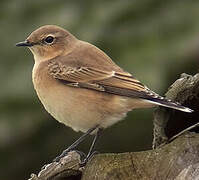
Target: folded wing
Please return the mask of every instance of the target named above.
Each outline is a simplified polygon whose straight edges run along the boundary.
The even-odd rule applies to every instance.
[[[91,67],[69,67],[64,64],[59,62],[55,62],[51,61],[48,66],[49,70],[49,74],[62,83],[69,86],[80,88],[85,88],[89,89],[108,93],[123,96],[134,98],[140,98],[148,101],[155,104],[164,106],[176,109],[187,112],[192,112],[189,108],[184,107],[177,103],[172,102],[162,97],[155,93],[145,86],[139,81],[130,74],[126,72],[106,71]]]

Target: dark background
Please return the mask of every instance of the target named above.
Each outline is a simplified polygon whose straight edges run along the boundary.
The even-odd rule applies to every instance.
[[[23,40],[34,30],[42,25],[51,24],[55,24],[67,29],[78,38],[92,43],[103,50],[118,64],[126,70],[130,72],[149,87],[162,95],[166,92],[169,85],[177,79],[181,73],[195,74],[198,70],[199,50],[199,1],[187,0],[113,0],[56,0],[0,0],[0,82],[0,180],[20,180],[27,179],[31,172],[38,172],[42,165],[49,162],[81,135],[81,133],[77,133],[54,120],[44,109],[37,97],[31,81],[31,73],[34,61],[32,55],[27,49],[15,47],[15,43]],[[137,110],[129,113],[127,118],[105,131],[98,145],[99,152],[117,152],[138,151],[151,149],[152,137],[152,131],[153,109]],[[80,144],[79,149],[86,152],[90,141]]]

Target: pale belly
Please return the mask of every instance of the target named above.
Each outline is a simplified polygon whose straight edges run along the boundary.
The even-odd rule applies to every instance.
[[[65,125],[70,127],[76,131],[80,131],[85,132],[90,129],[98,125],[103,128],[106,128],[114,124],[125,117],[126,113],[131,110],[135,108],[151,107],[151,103],[146,102],[142,100],[129,98],[123,96],[119,96],[111,94],[80,88],[71,87],[63,84],[53,78],[47,74],[47,70],[45,71],[46,66],[39,68],[41,69],[37,71],[38,67],[36,63],[33,69],[33,81],[34,87],[40,100],[44,106],[47,111],[57,120]]]
[[[53,80],[54,85],[47,87],[43,84],[43,88],[38,88],[36,83],[34,85],[37,93],[40,100],[44,106],[47,111],[57,120],[65,125],[70,127],[76,131],[80,131],[85,132],[89,129],[94,127],[94,126],[98,125],[103,128],[105,128],[112,125],[125,117],[126,113],[130,110],[127,106],[127,99],[115,95],[111,95],[91,90],[70,87],[66,85],[64,85],[59,82],[54,82]]]

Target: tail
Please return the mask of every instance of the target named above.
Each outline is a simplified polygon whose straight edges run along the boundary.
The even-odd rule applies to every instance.
[[[181,104],[174,102],[173,102],[170,100],[168,100],[164,98],[159,96],[159,97],[147,99],[145,100],[148,101],[151,103],[161,106],[170,108],[185,112],[192,113],[194,110],[191,109],[183,106]]]

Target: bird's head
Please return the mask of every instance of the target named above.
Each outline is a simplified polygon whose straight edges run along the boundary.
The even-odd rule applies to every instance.
[[[77,40],[73,35],[64,29],[54,25],[47,25],[39,28],[31,33],[25,41],[17,43],[16,46],[25,46],[29,48],[33,54],[35,59],[35,61],[42,61],[54,58],[55,57],[64,54],[66,54],[71,51],[74,46],[74,45]]]

